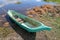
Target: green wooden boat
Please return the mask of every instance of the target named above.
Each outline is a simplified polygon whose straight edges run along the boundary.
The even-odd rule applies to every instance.
[[[24,15],[20,13],[18,13],[12,10],[9,10],[8,13],[9,17],[17,24],[22,28],[28,31],[29,32],[34,32],[46,30],[50,31],[51,29],[51,27],[49,27],[38,21],[34,19]],[[22,23],[17,21],[15,17],[15,16],[19,18],[23,19],[24,22]]]

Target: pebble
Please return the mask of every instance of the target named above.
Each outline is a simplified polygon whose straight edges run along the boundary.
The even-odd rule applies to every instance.
[[[28,11],[31,13],[29,14],[35,14],[37,13],[33,10]]]
[[[2,25],[6,27],[9,26],[9,22],[7,22]]]
[[[33,18],[33,15],[29,15],[27,16]]]
[[[3,15],[1,16],[3,17],[7,16],[5,15],[7,14]]]
[[[57,17],[59,17],[59,14],[54,15]]]

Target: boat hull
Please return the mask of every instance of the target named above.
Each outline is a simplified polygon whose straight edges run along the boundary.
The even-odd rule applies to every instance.
[[[10,14],[12,14],[10,12],[12,11],[8,11],[8,15],[12,21],[16,23],[18,25],[20,25],[18,26],[28,31],[29,32],[35,32],[47,30],[50,31],[51,29],[51,27],[46,26],[43,24],[41,24],[43,25],[36,28],[28,28],[20,24],[15,20],[14,21],[14,17],[13,19]]]

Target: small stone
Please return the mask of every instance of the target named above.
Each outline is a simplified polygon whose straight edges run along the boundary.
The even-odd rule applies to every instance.
[[[40,9],[40,7],[36,6],[38,7],[34,7],[33,10]]]
[[[27,13],[28,16],[30,13],[30,11],[25,12]]]
[[[42,9],[40,9],[40,12],[43,14],[45,14],[45,11]]]
[[[7,24],[9,24],[9,22],[4,23]]]
[[[45,7],[49,9],[53,8],[53,6],[49,4],[42,6],[43,9]]]
[[[5,22],[3,26],[7,27],[8,25],[9,27],[9,22],[6,22],[6,24]]]
[[[42,8],[38,7],[35,7],[32,9],[36,12],[37,12]]]
[[[59,17],[59,14],[55,14],[55,17]]]
[[[3,17],[7,16],[5,15],[7,14],[3,15],[1,16]]]
[[[27,16],[32,18],[34,16],[31,15],[29,15]]]
[[[44,8],[42,8],[46,13],[48,10],[45,6]]]
[[[37,13],[33,10],[30,10],[29,13],[31,14],[35,14]]]

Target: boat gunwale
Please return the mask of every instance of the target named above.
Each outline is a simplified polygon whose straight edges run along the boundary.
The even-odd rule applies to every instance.
[[[8,14],[12,20],[13,19],[20,27],[20,25],[24,27],[21,28],[25,27],[23,28],[30,32],[33,32],[45,30],[50,30],[52,28],[50,26],[50,29],[48,27],[44,27],[45,25],[43,23],[39,22],[40,24],[40,26],[32,28],[30,27],[26,27],[22,25],[20,24],[22,23],[17,22],[19,21],[16,21],[11,12],[11,9],[10,11],[9,9]],[[26,17],[27,17],[27,16],[26,15]],[[34,20],[34,19],[33,18],[33,20]],[[37,20],[37,22],[38,22],[38,21]]]

